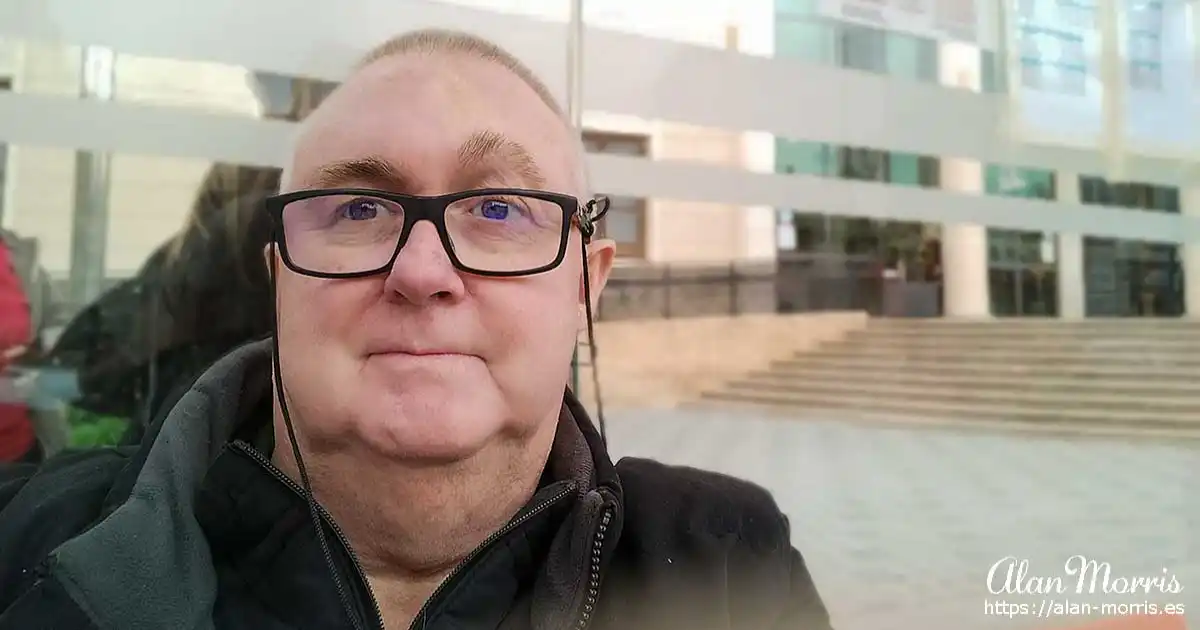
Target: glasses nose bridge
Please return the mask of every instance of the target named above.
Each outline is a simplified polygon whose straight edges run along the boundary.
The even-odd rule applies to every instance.
[[[446,210],[453,201],[449,196],[436,196],[432,197],[412,196],[400,200],[405,212],[407,225],[405,231],[411,231],[420,221],[427,220],[434,224],[440,234],[444,229],[444,222],[443,218]]]
[[[428,221],[434,226],[436,237],[445,255],[454,261],[453,245],[445,224],[444,216],[448,207],[454,200],[451,195],[439,196],[411,196],[403,195],[394,199],[401,204],[404,215],[403,225],[392,256],[392,264],[400,256],[402,251],[409,243],[418,224],[423,221]]]

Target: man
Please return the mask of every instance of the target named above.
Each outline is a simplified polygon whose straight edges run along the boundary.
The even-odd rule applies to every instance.
[[[787,521],[764,489],[716,474],[627,458],[614,466],[580,403],[565,388],[577,336],[611,269],[614,244],[586,239],[596,206],[587,201],[580,144],[542,84],[510,55],[486,42],[463,34],[423,30],[378,48],[307,120],[284,179],[285,194],[268,200],[277,230],[266,260],[276,281],[277,321],[275,340],[246,346],[217,362],[174,407],[135,454],[108,451],[56,461],[0,489],[0,629],[301,628],[608,629],[828,628],[828,618],[801,557],[790,545]]]

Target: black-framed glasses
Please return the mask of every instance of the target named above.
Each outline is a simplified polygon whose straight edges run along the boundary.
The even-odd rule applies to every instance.
[[[266,205],[274,220],[276,241],[285,265],[296,273],[323,278],[351,278],[378,274],[390,268],[418,222],[426,219],[434,225],[450,261],[459,270],[482,276],[509,277],[535,274],[555,269],[564,259],[572,225],[577,225],[586,241],[594,231],[594,224],[607,210],[608,201],[601,196],[582,205],[576,197],[542,191],[511,188],[488,188],[435,196],[415,196],[370,189],[340,188],[291,192],[266,198]]]

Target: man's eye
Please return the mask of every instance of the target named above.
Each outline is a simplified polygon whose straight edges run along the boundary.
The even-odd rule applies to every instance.
[[[507,202],[500,200],[484,200],[479,206],[479,212],[485,218],[495,220],[503,220],[509,217],[511,207]]]
[[[370,200],[357,200],[345,204],[340,207],[338,213],[340,218],[344,218],[353,221],[369,220],[377,217],[380,211],[379,204]]]

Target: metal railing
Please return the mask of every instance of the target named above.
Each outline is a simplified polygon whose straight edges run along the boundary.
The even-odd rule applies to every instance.
[[[776,312],[775,265],[735,263],[720,264],[672,264],[652,265],[640,264],[615,268],[600,301],[598,319],[608,321],[614,320],[655,318],[664,319],[701,316],[730,315],[735,316],[750,313]]]

